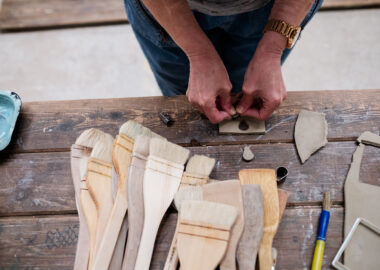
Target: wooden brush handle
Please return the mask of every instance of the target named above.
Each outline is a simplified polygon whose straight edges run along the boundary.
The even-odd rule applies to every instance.
[[[125,248],[127,235],[128,229],[127,215],[126,215],[123,222],[118,238],[114,251],[108,270],[120,270],[122,267],[122,263],[123,261]]]
[[[163,270],[176,270],[178,265],[179,260],[178,255],[177,244],[177,240],[178,234],[177,236],[178,231],[179,221],[179,217],[178,217],[176,229],[173,237],[172,241],[167,258]]]
[[[160,222],[157,222],[158,219],[152,219],[148,217],[149,218],[145,218],[144,223],[143,231],[140,242],[139,249],[135,265],[135,269],[138,270],[149,270],[151,260],[153,252],[156,235],[159,228]]]
[[[261,243],[261,244],[259,248],[259,260],[260,270],[271,270],[272,268],[273,261],[272,256],[272,240],[268,239],[269,240],[264,243]]]
[[[94,270],[101,270],[108,269],[117,241],[119,234],[127,209],[127,199],[123,195],[118,192],[115,203],[112,210],[111,215],[109,219],[100,243],[94,263],[91,269]]]

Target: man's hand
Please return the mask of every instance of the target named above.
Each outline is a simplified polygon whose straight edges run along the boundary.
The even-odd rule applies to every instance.
[[[250,62],[246,71],[243,87],[243,95],[241,100],[237,107],[237,112],[243,115],[254,117],[261,120],[267,119],[286,97],[286,89],[283,81],[281,69],[281,58],[283,47],[281,39],[279,46],[273,46],[272,37],[271,35],[265,35],[258,47],[254,56]],[[274,38],[278,38],[275,35]]]
[[[190,72],[188,88],[186,94],[190,103],[207,116],[211,123],[218,123],[225,119],[230,119],[235,112],[231,102],[230,92],[232,88],[232,85],[229,79],[228,74],[221,59],[216,53],[189,56],[190,64]]]

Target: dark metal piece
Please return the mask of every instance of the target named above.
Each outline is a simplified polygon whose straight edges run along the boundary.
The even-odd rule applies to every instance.
[[[276,171],[277,183],[278,184],[282,184],[286,179],[288,175],[288,171],[287,168],[283,167],[278,167]]]
[[[160,112],[159,115],[160,118],[163,123],[167,126],[171,126],[174,122],[174,121],[169,114],[164,112]]]
[[[231,116],[233,120],[235,120],[239,118],[240,116],[240,114],[239,113],[235,113],[235,114]]]
[[[246,129],[247,131],[249,127],[248,123],[244,120],[241,120],[238,127],[240,128],[238,129],[245,131]]]

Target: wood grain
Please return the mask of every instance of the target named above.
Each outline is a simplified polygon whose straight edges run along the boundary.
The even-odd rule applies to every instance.
[[[118,132],[120,125],[128,119],[137,121],[173,142],[185,145],[196,145],[262,143],[292,142],[296,117],[301,109],[311,110],[325,113],[329,128],[328,141],[354,140],[364,131],[368,130],[378,134],[380,130],[378,123],[380,122],[380,90],[362,90],[358,91],[345,91],[289,92],[288,97],[266,122],[267,133],[263,135],[218,135],[218,125],[213,125],[199,113],[193,109],[184,96],[172,97],[153,97],[117,99],[37,102],[24,103],[21,112],[9,151],[26,152],[35,151],[67,150],[81,132],[90,127],[99,128],[114,135]],[[161,111],[165,111],[171,115],[176,122],[169,128],[161,122],[157,114]]]
[[[45,270],[50,269],[72,269],[74,260],[78,230],[78,218],[72,214],[62,216],[34,217],[14,217],[0,218],[0,269],[36,268]],[[277,269],[286,270],[302,270],[306,268],[310,268],[321,208],[307,207],[306,208],[286,209],[283,219],[273,245],[278,251]],[[172,213],[164,218],[158,234],[151,266],[152,270],[162,269],[166,258],[175,228],[177,215]],[[330,265],[342,241],[343,229],[343,208],[332,208],[325,253],[323,269],[332,269]]]
[[[373,7],[380,6],[380,0],[325,0],[322,5],[322,9],[339,9],[352,8],[356,8]]]
[[[81,25],[98,24],[127,22],[127,18],[122,0],[111,0],[107,1],[93,0],[30,0],[26,1],[20,0],[4,0],[0,14],[0,29],[24,29],[65,26]]]
[[[351,161],[352,155],[357,146],[354,142],[336,142],[328,144],[315,155],[310,158],[307,163],[301,166],[294,144],[267,144],[250,146],[257,158],[252,162],[245,162],[241,160],[243,146],[226,146],[190,147],[191,151],[195,154],[204,154],[217,159],[216,165],[211,175],[212,179],[231,179],[236,178],[239,169],[252,168],[275,168],[279,166],[286,166],[289,171],[289,175],[281,188],[289,192],[288,205],[313,204],[321,204],[324,190],[331,190],[331,195],[335,204],[343,204],[343,186]],[[1,216],[29,214],[58,213],[77,213],[74,199],[74,190],[70,173],[70,152],[57,153],[0,154],[0,211]],[[380,186],[379,168],[380,156],[380,149],[372,146],[366,146],[364,154],[360,179],[367,183]]]
[[[124,10],[123,1],[119,0],[109,0],[106,2],[98,0],[51,0],[47,1],[39,0],[31,0],[27,1],[17,0],[3,0],[3,8],[0,14],[0,29],[22,29],[45,28],[52,28],[66,26],[90,25],[94,24],[123,23],[128,21]],[[351,8],[374,7],[380,5],[380,0],[325,0],[321,9],[340,9]]]
[[[238,263],[238,270],[250,270],[255,269],[258,248],[262,237],[263,229],[263,211],[262,196],[261,189],[259,185],[241,185],[243,202],[244,210],[244,230],[241,238],[238,245],[237,254],[236,258]]]

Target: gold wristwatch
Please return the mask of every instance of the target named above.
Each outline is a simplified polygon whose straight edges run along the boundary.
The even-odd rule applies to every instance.
[[[301,31],[301,28],[298,26],[293,26],[281,20],[272,19],[268,20],[266,27],[265,25],[264,33],[268,31],[274,31],[278,33],[279,33],[287,38],[287,48],[292,48],[295,44],[298,38]]]

